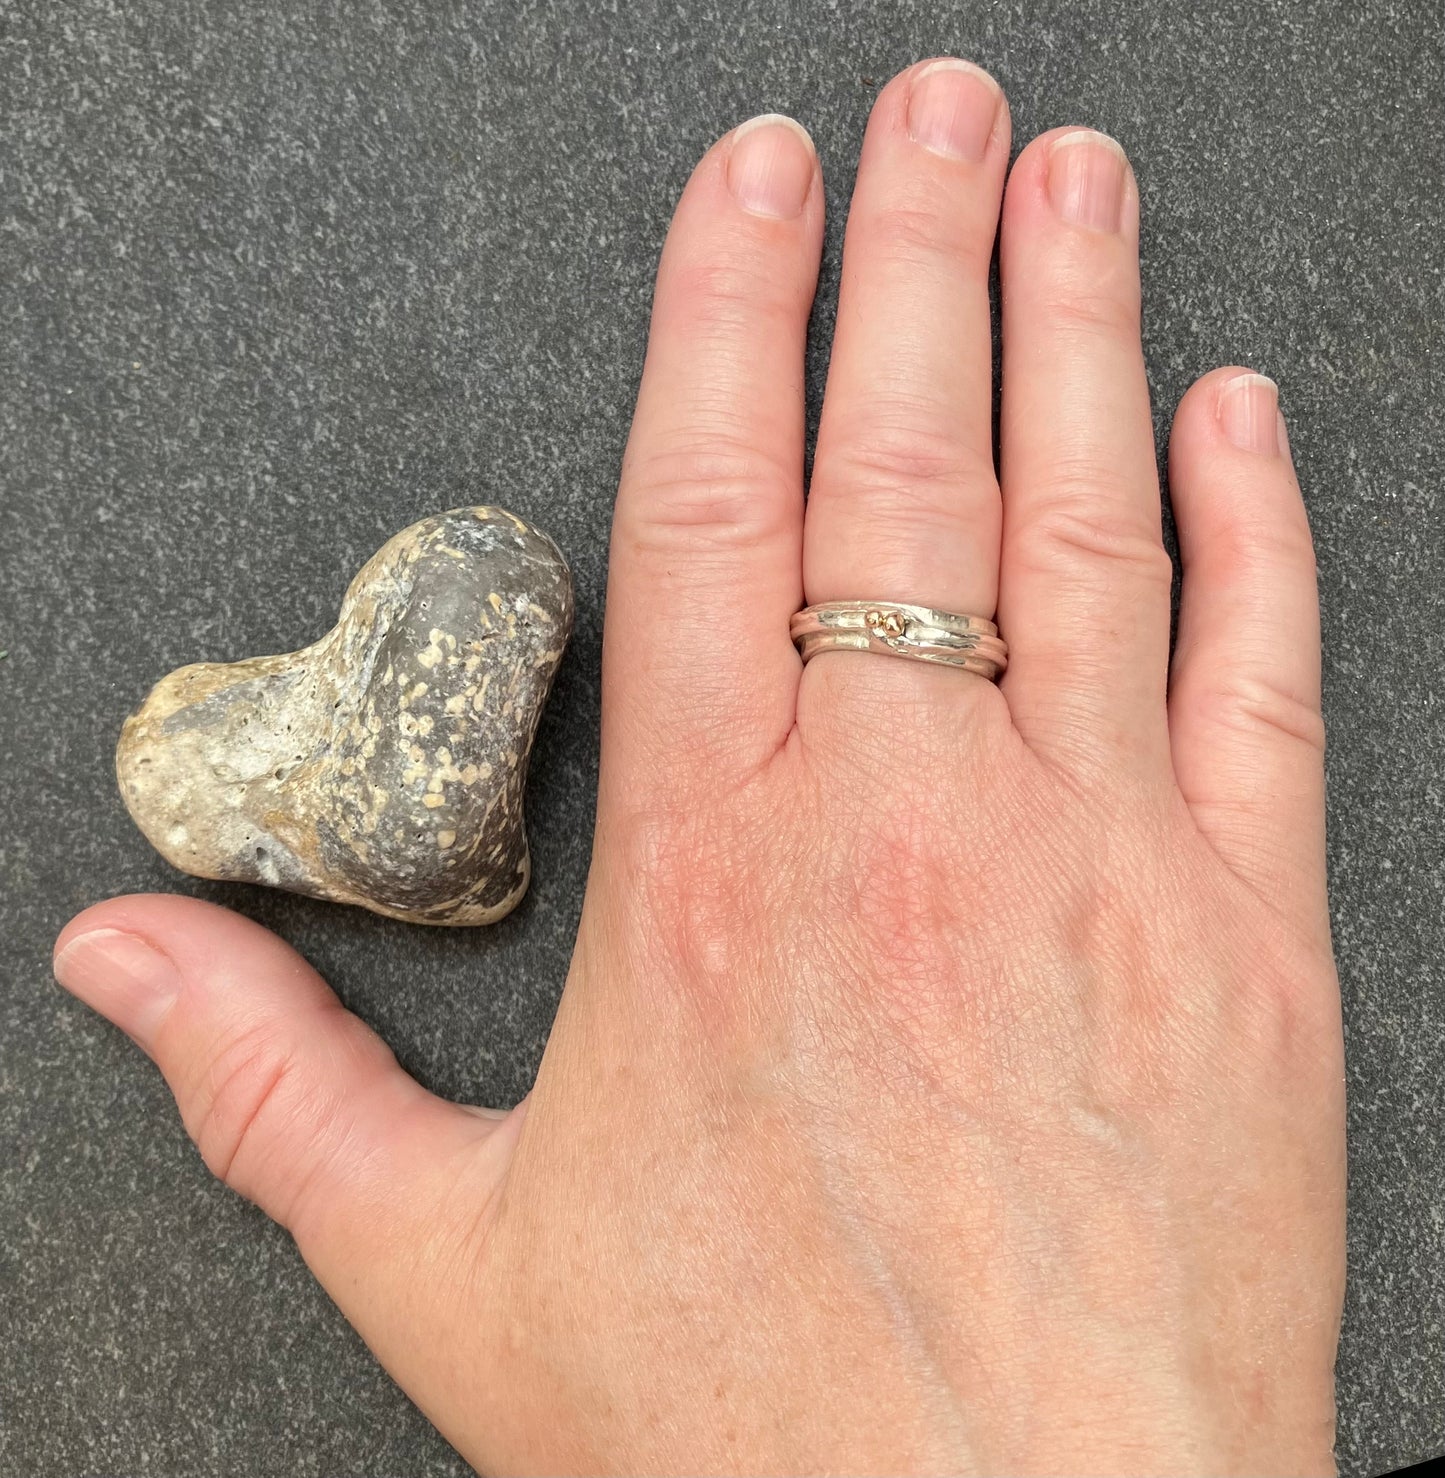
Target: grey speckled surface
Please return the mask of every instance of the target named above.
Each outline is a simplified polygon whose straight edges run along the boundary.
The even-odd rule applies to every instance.
[[[1437,1077],[1445,1041],[1444,533],[1439,496],[1445,84],[1438,6],[1325,0],[1020,0],[941,7],[918,0],[587,4],[380,0],[356,4],[13,0],[0,4],[0,660],[0,897],[4,942],[0,1004],[0,1473],[457,1474],[464,1468],[375,1367],[277,1230],[206,1177],[158,1077],[125,1040],[48,985],[49,941],[72,910],[114,891],[181,886],[236,904],[293,940],[431,1087],[476,1101],[514,1101],[536,1068],[568,957],[586,869],[595,777],[598,647],[609,501],[641,356],[651,274],[671,204],[695,157],[724,128],[763,108],[795,112],[816,133],[834,207],[810,384],[819,392],[853,154],[876,86],[915,57],[946,50],[980,59],[1008,86],[1020,141],[1059,122],[1091,122],[1117,133],[1133,155],[1144,192],[1148,354],[1161,425],[1192,376],[1239,359],[1279,378],[1318,537],[1325,608],[1334,908],[1348,1019],[1352,1152],[1351,1281],[1340,1375],[1342,1467],[1362,1475],[1445,1449],[1445,1136]],[[127,821],[109,772],[119,720],[155,677],[182,661],[288,649],[325,631],[349,576],[388,535],[426,513],[484,498],[511,507],[554,533],[578,575],[579,626],[539,740],[529,804],[538,880],[521,910],[490,933],[434,934],[293,897],[178,883]]]

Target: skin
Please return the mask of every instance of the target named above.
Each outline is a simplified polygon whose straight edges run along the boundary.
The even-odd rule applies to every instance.
[[[805,519],[802,353],[823,228],[821,175],[802,129],[770,119],[730,132],[702,159],[684,193],[661,261],[647,361],[615,510],[605,642],[602,770],[592,871],[566,990],[533,1093],[507,1115],[454,1105],[426,1093],[286,944],[238,915],[178,896],[115,898],[73,919],[56,945],[60,981],[130,1034],[159,1064],[209,1168],[289,1228],[309,1265],[395,1378],[474,1465],[493,1472],[1330,1472],[1334,1364],[1344,1276],[1343,1046],[1325,899],[1318,617],[1310,535],[1270,384],[1238,366],[1207,373],[1177,407],[1169,475],[1185,570],[1177,645],[1169,659],[1169,582],[1139,326],[1138,191],[1122,152],[1102,137],[1062,128],[1031,142],[1011,169],[1008,106],[978,69],[948,62],[909,68],[876,101],[850,210],[837,332]],[[830,652],[801,667],[787,620],[806,601],[891,598],[997,617],[1012,654],[1003,682],[876,654]],[[991,440],[987,271],[999,229],[1004,352],[999,486]]]

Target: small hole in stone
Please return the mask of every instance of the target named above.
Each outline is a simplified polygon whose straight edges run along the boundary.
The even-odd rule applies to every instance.
[[[255,858],[259,861],[265,861],[267,857],[266,849],[259,847],[255,849]]]

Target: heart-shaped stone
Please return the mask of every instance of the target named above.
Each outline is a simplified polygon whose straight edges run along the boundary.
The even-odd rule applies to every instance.
[[[182,667],[162,679],[124,725],[117,750],[117,776],[127,808],[147,838],[171,864],[196,876],[266,884],[416,922],[452,925],[492,923],[513,908],[528,887],[530,861],[523,820],[523,790],[534,731],[571,630],[574,602],[568,566],[551,538],[504,510],[476,506],[419,521],[387,542],[350,583],[335,627],[313,645],[291,654]]]

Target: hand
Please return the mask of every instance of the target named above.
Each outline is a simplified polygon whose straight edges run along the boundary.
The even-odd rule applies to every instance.
[[[533,1094],[507,1115],[452,1105],[425,1093],[289,947],[239,916],[182,898],[117,898],[74,919],[58,941],[57,975],[156,1058],[209,1167],[291,1229],[309,1264],[388,1369],[471,1462],[498,1471],[1316,1472],[1331,1468],[1333,1359],[1343,1290],[1343,1050],[1325,903],[1318,619],[1310,537],[1271,383],[1235,368],[1205,375],[1178,407],[1169,461],[1185,569],[1177,648],[1169,669],[1170,589],[1139,327],[1138,191],[1121,151],[1101,135],[1058,129],[1025,148],[1007,182],[1009,112],[991,80],[946,61],[913,67],[882,91],[869,126],[848,224],[841,304],[806,520],[802,487],[804,334],[820,251],[824,194],[812,147],[795,124],[759,119],[718,142],[682,196],[660,268],[647,362],[615,513],[606,627],[603,756],[593,865],[567,988]],[[997,616],[1012,653],[1004,681],[869,653],[826,653],[801,667],[787,620],[804,603],[858,596]],[[988,267],[1002,200],[1002,497],[991,451]]]

